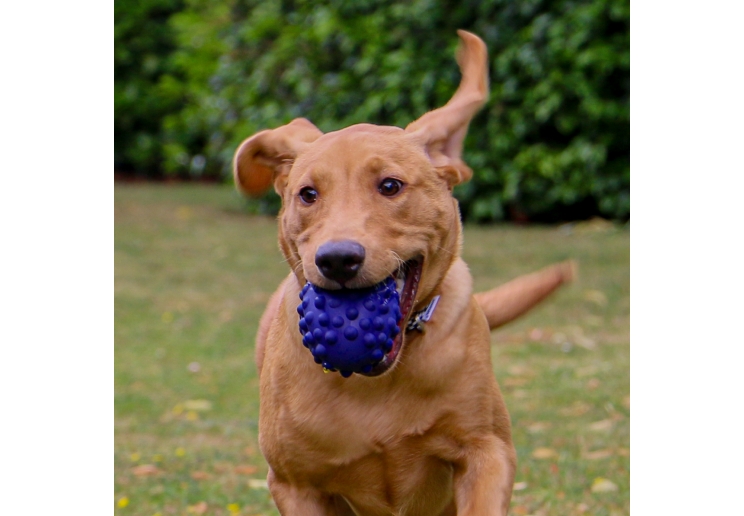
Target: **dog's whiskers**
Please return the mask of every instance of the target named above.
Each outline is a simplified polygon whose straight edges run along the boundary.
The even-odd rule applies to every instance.
[[[396,269],[400,269],[405,263],[405,262],[396,252],[391,250],[392,251],[390,251],[397,263],[398,264]]]

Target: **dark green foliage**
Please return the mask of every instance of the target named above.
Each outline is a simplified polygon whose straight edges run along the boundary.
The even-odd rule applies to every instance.
[[[147,134],[161,144],[162,162],[154,169],[183,174],[226,174],[237,143],[259,130],[277,126],[303,115],[325,132],[364,122],[402,126],[448,101],[460,79],[454,55],[459,27],[483,37],[490,51],[491,95],[489,103],[471,124],[463,155],[475,172],[473,181],[455,190],[467,219],[494,220],[527,216],[534,219],[569,218],[596,214],[621,219],[629,217],[629,5],[627,0],[541,1],[486,0],[457,2],[420,0],[405,3],[379,0],[314,2],[307,1],[187,0],[184,8],[170,18],[162,36],[172,35],[176,49],[166,53],[167,67],[148,98],[161,100],[152,131]],[[142,78],[122,76],[116,95]],[[151,161],[133,161],[140,168],[154,167]]]
[[[138,170],[157,176],[162,159],[161,136],[162,117],[181,109],[180,95],[173,95],[159,85],[164,76],[172,69],[171,54],[176,49],[173,31],[169,25],[170,16],[183,9],[183,2],[179,0],[155,0],[137,1],[115,0],[115,60],[114,64],[115,170]]]

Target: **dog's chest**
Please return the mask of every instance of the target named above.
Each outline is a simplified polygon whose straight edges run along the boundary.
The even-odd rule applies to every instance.
[[[410,499],[423,487],[429,492],[434,487],[446,495],[451,489],[451,466],[445,458],[454,446],[437,427],[440,412],[435,405],[394,399],[388,404],[372,404],[367,406],[345,400],[341,397],[327,406],[293,406],[288,402],[276,413],[274,421],[262,421],[262,447],[268,462],[275,470],[287,476],[332,492],[342,492],[350,485],[357,485],[357,493],[366,493],[371,500],[392,502],[397,499]]]
[[[284,434],[288,438],[280,453],[280,467],[300,484],[309,484],[325,492],[339,494],[362,514],[439,514],[452,498],[453,466],[443,459],[440,452],[447,447],[446,439],[427,426],[414,424],[404,427],[394,424],[391,418],[362,418],[355,424],[343,419],[334,423],[329,414],[324,423],[313,424],[308,421],[291,429],[285,427]],[[272,458],[266,457],[273,468]]]

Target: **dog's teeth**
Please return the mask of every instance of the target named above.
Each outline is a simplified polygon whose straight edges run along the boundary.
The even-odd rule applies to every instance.
[[[405,278],[400,276],[396,278],[396,289],[399,295],[401,295],[405,284]]]

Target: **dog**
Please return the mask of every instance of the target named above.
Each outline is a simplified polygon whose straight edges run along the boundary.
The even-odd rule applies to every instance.
[[[272,185],[282,199],[278,223],[280,248],[292,270],[271,298],[260,322],[256,342],[256,362],[260,377],[259,445],[269,465],[268,487],[282,516],[348,515],[367,516],[507,515],[517,463],[508,413],[494,375],[490,355],[490,330],[521,315],[573,276],[573,264],[565,262],[519,278],[498,288],[473,295],[471,275],[460,256],[462,237],[459,209],[451,190],[473,176],[460,154],[469,123],[488,97],[487,50],[481,39],[467,31],[457,31],[462,43],[457,56],[463,78],[450,102],[428,113],[404,128],[360,124],[325,134],[304,118],[275,129],[262,131],[245,140],[235,152],[233,167],[236,186],[243,194],[258,196]],[[346,378],[318,366],[303,345],[298,325],[298,297],[307,282],[327,290],[369,288],[391,278],[397,279],[402,317],[393,347],[373,370]],[[428,310],[430,317],[425,321],[419,316]]]

